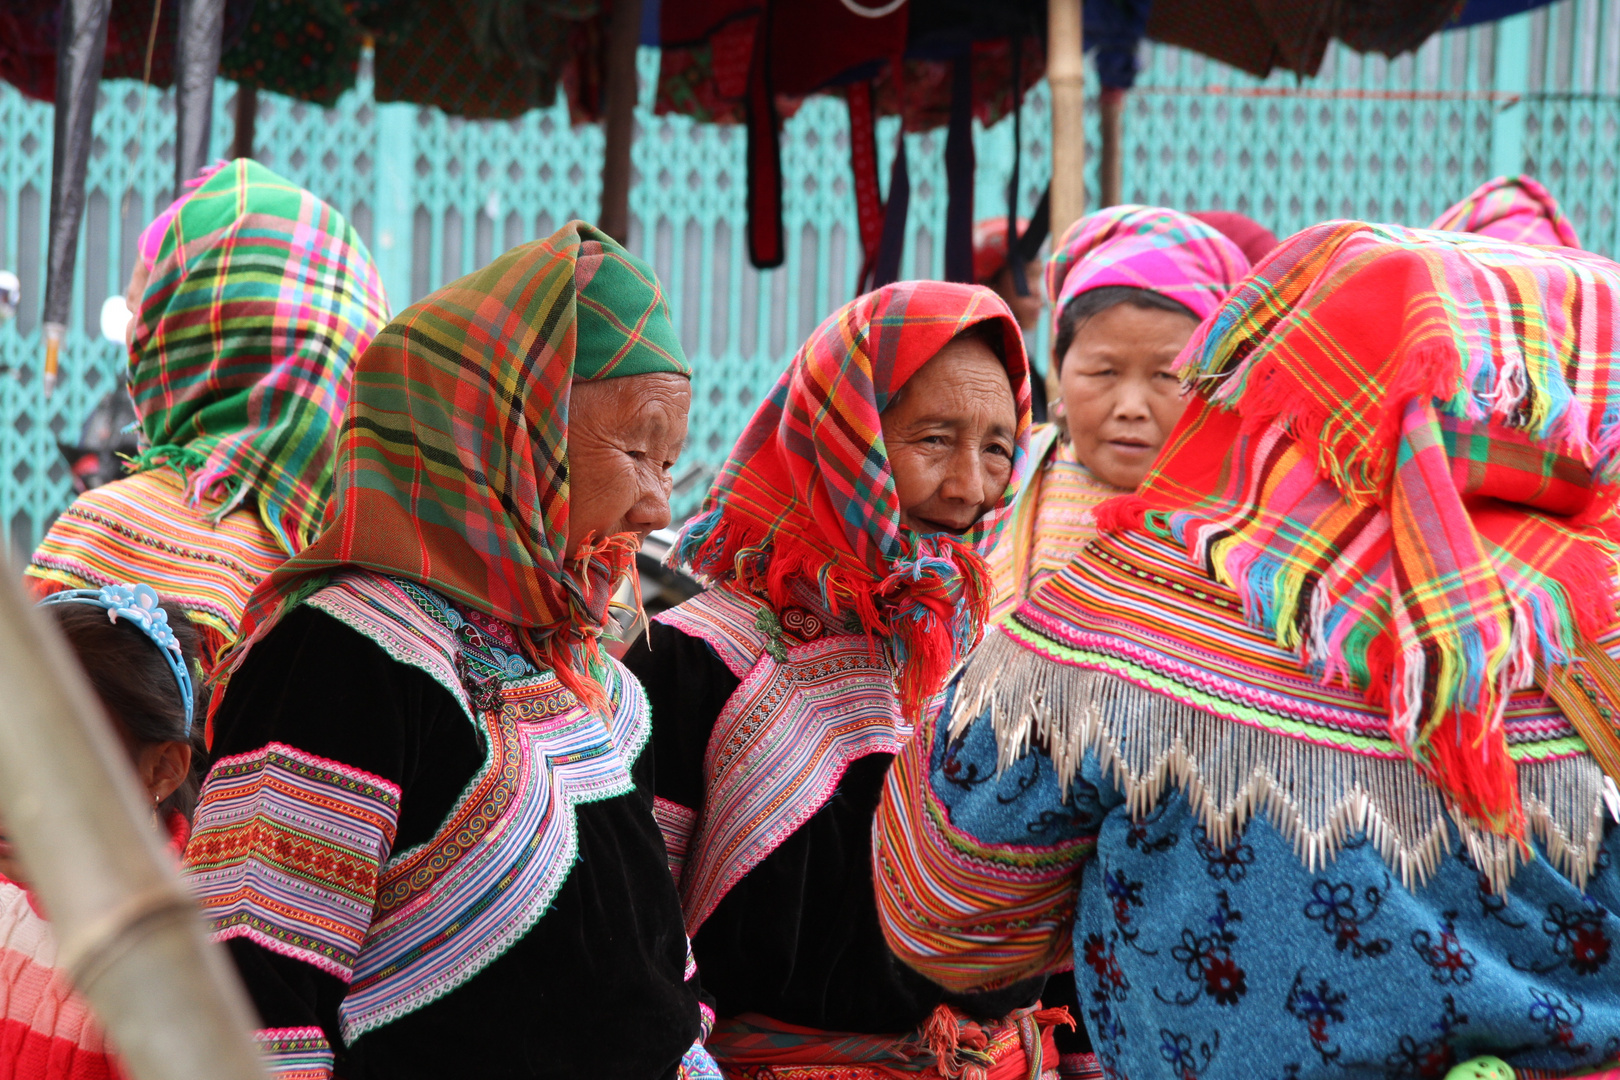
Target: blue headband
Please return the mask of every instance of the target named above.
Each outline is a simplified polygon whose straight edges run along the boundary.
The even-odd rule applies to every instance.
[[[167,613],[161,608],[158,594],[147,584],[122,584],[107,586],[98,590],[90,589],[69,590],[51,594],[39,602],[39,606],[67,603],[83,603],[107,610],[111,622],[116,623],[121,615],[143,631],[158,647],[168,662],[179,688],[185,711],[185,733],[176,741],[189,741],[194,711],[193,685],[181,646],[168,622]]]

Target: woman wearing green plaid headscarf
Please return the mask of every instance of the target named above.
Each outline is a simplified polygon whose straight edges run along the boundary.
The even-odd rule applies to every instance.
[[[363,243],[342,216],[320,198],[245,158],[209,169],[142,233],[130,291],[129,384],[145,449],[133,466],[136,475],[88,492],[50,530],[28,571],[42,592],[145,580],[181,604],[199,625],[208,664],[233,639],[246,597],[274,566],[309,543],[319,528],[332,485],[338,425],[347,404],[354,363],[387,318],[379,275]]]
[[[652,809],[648,706],[639,683],[597,646],[613,591],[634,572],[634,554],[646,533],[669,522],[670,472],[685,436],[690,374],[652,271],[596,229],[576,221],[546,240],[518,247],[400,313],[361,357],[339,447],[333,507],[319,536],[255,592],[210,714],[215,767],[205,785],[186,862],[195,892],[236,961],[265,1025],[260,1038],[281,1076],[411,1077],[607,1077],[641,1080],[719,1075],[698,1043],[704,1023],[677,899]]]

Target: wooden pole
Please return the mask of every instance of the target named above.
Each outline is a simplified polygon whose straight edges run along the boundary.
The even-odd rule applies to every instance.
[[[125,751],[55,625],[24,599],[19,578],[7,569],[0,585],[0,764],[0,814],[30,882],[48,912],[59,944],[58,959],[108,1032],[126,1071],[136,1080],[266,1080],[252,1036],[254,1016],[224,950],[212,942],[153,820],[150,802],[139,789]]]
[[[1081,0],[1048,0],[1048,42],[1047,75],[1051,97],[1052,133],[1051,234],[1055,243],[1070,225],[1085,213],[1084,77]]]
[[[235,100],[234,119],[234,136],[230,151],[230,159],[253,158],[256,135],[257,88],[255,84],[239,83]]]
[[[1099,167],[1100,207],[1116,206],[1123,202],[1122,191],[1123,114],[1126,91],[1118,88],[1103,89],[1099,97],[1101,136]]]
[[[640,33],[642,0],[613,0],[608,48],[607,95],[604,128],[605,143],[602,182],[602,201],[599,224],[603,231],[623,243],[628,245],[629,233],[628,197],[631,178],[631,148],[634,132],[634,110],[638,94],[636,54]]]

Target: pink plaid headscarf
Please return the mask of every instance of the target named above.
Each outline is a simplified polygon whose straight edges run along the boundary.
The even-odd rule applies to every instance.
[[[1105,286],[1132,286],[1157,292],[1182,303],[1201,320],[1212,314],[1250,270],[1250,262],[1236,244],[1220,232],[1187,214],[1166,208],[1120,204],[1091,213],[1074,222],[1055,249],[1046,269],[1046,285],[1054,309],[1054,328],[1068,302],[1082,292]]]
[[[1490,180],[1440,215],[1430,228],[1436,230],[1474,233],[1501,240],[1545,246],[1581,247],[1576,231],[1551,194],[1541,183],[1529,176],[1505,177]]]

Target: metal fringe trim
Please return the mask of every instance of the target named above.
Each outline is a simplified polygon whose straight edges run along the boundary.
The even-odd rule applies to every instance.
[[[1447,818],[1456,826],[1471,858],[1500,894],[1524,859],[1535,857],[1508,837],[1492,834],[1449,813],[1438,790],[1422,778],[1410,761],[1379,758],[1334,749],[1216,716],[1109,674],[1043,658],[994,628],[964,667],[949,722],[953,738],[988,710],[998,743],[998,769],[1003,770],[1037,745],[1049,754],[1059,777],[1075,777],[1084,754],[1093,749],[1125,794],[1128,811],[1137,817],[1152,810],[1172,783],[1184,794],[1213,841],[1225,846],[1240,836],[1251,816],[1261,811],[1292,844],[1303,863],[1314,872],[1333,860],[1345,843],[1363,831],[1408,889],[1421,885],[1440,867],[1449,846]],[[1588,755],[1574,758],[1519,765],[1520,792],[1531,834],[1541,840],[1554,867],[1583,889],[1602,842],[1603,773]]]

